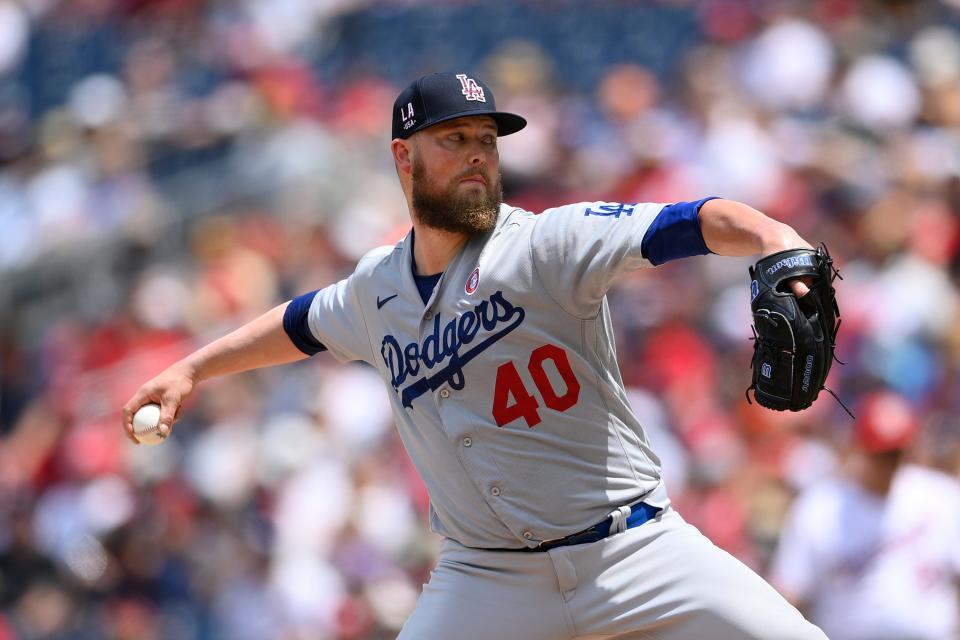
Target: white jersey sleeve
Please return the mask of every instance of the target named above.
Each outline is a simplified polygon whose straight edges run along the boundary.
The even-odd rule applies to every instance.
[[[709,253],[700,230],[698,212],[703,203],[712,198],[697,201],[671,204],[653,203],[626,204],[605,202],[579,203],[546,210],[538,216],[531,238],[531,250],[537,275],[551,297],[570,314],[581,318],[591,317],[596,314],[604,296],[617,277],[630,270],[657,265],[676,258]]]

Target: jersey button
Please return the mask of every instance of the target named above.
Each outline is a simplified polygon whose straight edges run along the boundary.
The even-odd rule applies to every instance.
[[[433,316],[432,312],[430,311],[426,311],[424,315],[424,318],[427,320],[431,320]]]
[[[529,540],[533,538],[533,534],[529,531],[523,531],[522,535],[524,539]]]
[[[472,445],[472,438],[468,437],[464,437],[462,441],[463,446],[466,447],[471,447]]]
[[[440,397],[445,399],[449,397],[450,393],[450,392],[447,388],[443,388],[439,393]]]
[[[501,491],[499,487],[495,486],[491,488],[491,494],[495,497],[499,496],[501,495]]]

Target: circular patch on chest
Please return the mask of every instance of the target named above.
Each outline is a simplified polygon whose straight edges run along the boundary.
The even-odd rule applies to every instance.
[[[479,283],[479,266],[472,271],[465,284],[465,292],[468,294],[473,294],[477,290]]]

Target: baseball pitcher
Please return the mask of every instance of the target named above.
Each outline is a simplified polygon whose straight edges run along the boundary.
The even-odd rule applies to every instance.
[[[824,635],[757,575],[709,541],[672,509],[657,457],[627,400],[618,368],[606,292],[621,273],[709,252],[735,256],[792,251],[779,265],[772,295],[796,302],[829,285],[812,266],[818,255],[794,230],[741,203],[714,198],[669,204],[588,202],[533,213],[502,203],[497,140],[526,126],[523,117],[497,110],[491,89],[469,73],[442,73],[420,77],[399,95],[393,107],[391,151],[411,215],[412,229],[398,245],[371,250],[348,278],[278,306],[252,322],[202,348],[146,383],[124,407],[125,430],[134,441],[130,416],[146,402],[160,402],[162,430],[168,432],[184,399],[200,381],[214,376],[294,361],[327,349],[340,361],[364,360],[378,370],[390,398],[400,435],[429,491],[431,528],[444,538],[441,557],[400,635],[401,639],[544,640],[583,638],[730,639],[824,639]],[[773,333],[758,361],[757,401],[776,396],[780,374],[792,377],[792,368],[770,344],[796,320],[775,309],[755,313],[755,323]],[[805,377],[807,387],[820,385],[819,369]]]

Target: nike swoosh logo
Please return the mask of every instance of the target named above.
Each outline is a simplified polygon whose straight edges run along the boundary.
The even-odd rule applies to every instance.
[[[395,294],[382,299],[378,295],[377,300],[377,305],[378,309],[382,308],[385,304],[397,296],[399,294]]]

